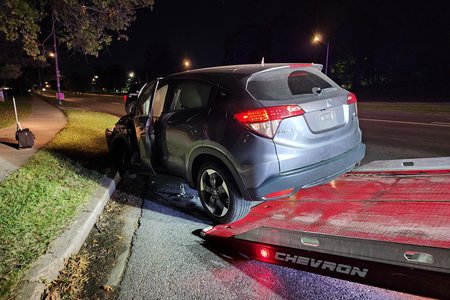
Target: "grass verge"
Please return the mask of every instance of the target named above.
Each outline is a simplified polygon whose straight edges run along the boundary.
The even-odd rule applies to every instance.
[[[84,167],[97,170],[104,172],[108,166],[107,157],[108,150],[105,138],[105,128],[112,128],[117,121],[118,117],[107,114],[96,112],[74,111],[66,111],[68,118],[68,126],[45,148],[48,150],[74,159]]]
[[[8,100],[4,102],[0,102],[0,128],[4,128],[9,126],[15,124],[16,120],[15,119],[14,109],[12,100]],[[16,99],[16,103],[17,107],[19,120],[25,119],[31,112],[31,103],[25,98],[20,97]]]
[[[107,152],[106,143],[104,139],[104,128],[113,126],[117,118],[106,114],[98,113],[73,111],[67,113],[68,119],[67,127],[59,133],[51,143],[31,158],[27,165],[14,172],[0,184],[0,299],[7,299],[11,297],[21,278],[35,260],[46,251],[49,243],[63,231],[93,193],[102,177],[101,173],[106,166],[105,159]],[[99,161],[99,157],[104,158]]]
[[[450,103],[403,103],[381,102],[358,102],[358,108],[363,111],[365,110],[370,111],[386,111],[418,113],[424,114],[445,115],[450,115]]]

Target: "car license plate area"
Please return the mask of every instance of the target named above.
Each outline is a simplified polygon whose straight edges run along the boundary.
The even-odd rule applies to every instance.
[[[325,109],[309,112],[305,114],[305,118],[309,127],[313,133],[318,133],[331,130],[335,128],[340,127],[345,124],[345,120],[344,113],[342,107],[332,107],[334,108]]]
[[[345,112],[343,106],[337,106],[335,107],[330,107],[330,108],[307,112],[304,116],[307,124],[312,133],[319,133],[332,130],[345,125],[346,121]]]
[[[321,121],[327,123],[332,122],[336,119],[335,115],[331,112],[327,112],[329,113],[325,113],[320,116]]]
[[[321,130],[332,128],[336,126],[337,124],[337,120],[336,113],[333,111],[328,111],[324,113],[321,113],[319,118],[320,120],[320,125],[322,126],[319,126]]]

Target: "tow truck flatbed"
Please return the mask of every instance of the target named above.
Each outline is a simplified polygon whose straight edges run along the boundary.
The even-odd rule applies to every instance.
[[[383,161],[369,164],[324,185],[302,190],[287,199],[265,202],[253,208],[248,216],[236,222],[204,229],[201,234],[205,240],[214,242],[252,258],[320,274],[411,293],[441,298],[450,298],[450,158]]]

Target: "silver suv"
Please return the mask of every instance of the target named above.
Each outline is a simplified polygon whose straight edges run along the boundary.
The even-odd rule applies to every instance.
[[[359,128],[355,95],[341,88],[321,72],[321,65],[311,64],[268,64],[227,66],[186,71],[147,83],[141,92],[132,111],[120,119],[113,130],[105,131],[110,152],[122,175],[134,167],[152,173],[166,173],[184,178],[191,187],[198,189],[201,202],[207,214],[215,221],[225,223],[242,218],[250,211],[250,200],[270,200],[288,197],[301,189],[325,183],[355,167],[364,157],[365,145],[361,143],[361,132]]]

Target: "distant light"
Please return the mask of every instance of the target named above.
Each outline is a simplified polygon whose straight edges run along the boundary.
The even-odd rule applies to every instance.
[[[129,78],[134,78],[135,75],[134,72],[130,72],[129,74]]]
[[[187,69],[189,69],[191,66],[191,61],[188,59],[184,59],[183,64],[183,66]]]
[[[313,38],[313,43],[317,43],[322,41],[322,39],[320,35],[316,34]]]
[[[261,257],[265,259],[269,258],[270,254],[270,252],[267,248],[263,248],[261,249],[260,249],[259,253]]]
[[[51,52],[48,53],[49,57],[53,57],[51,58],[55,57],[55,53]]]
[[[94,79],[98,79],[99,77],[100,76],[96,75],[95,74]]]
[[[42,88],[42,91],[46,91],[46,89],[44,88]]]

